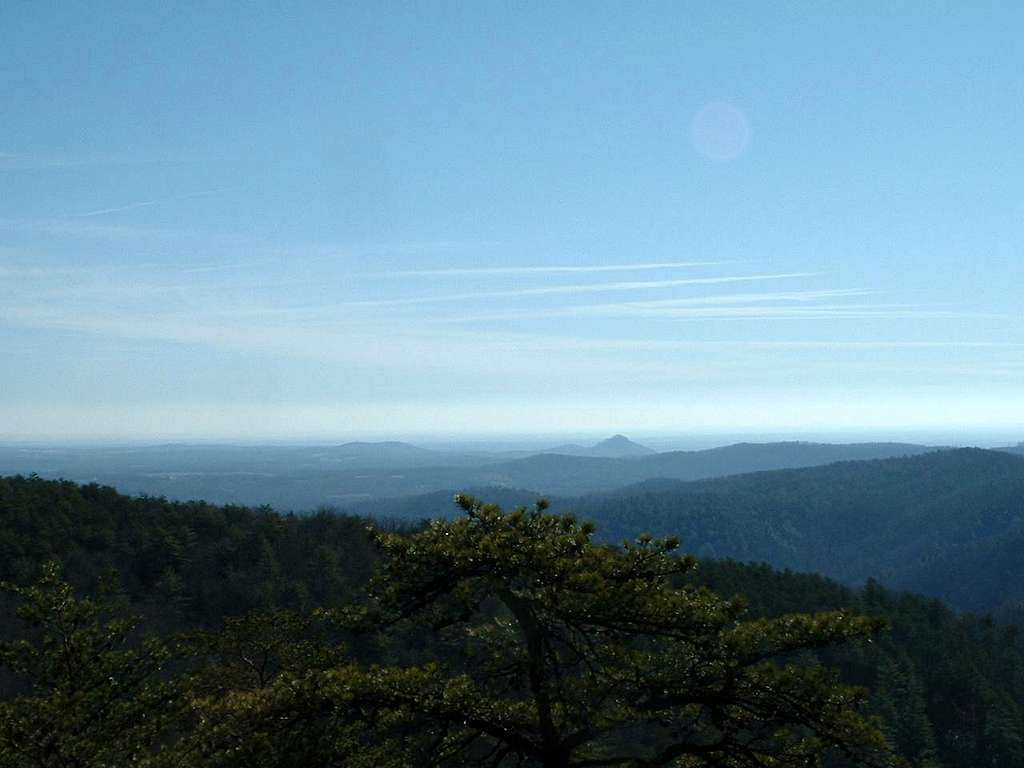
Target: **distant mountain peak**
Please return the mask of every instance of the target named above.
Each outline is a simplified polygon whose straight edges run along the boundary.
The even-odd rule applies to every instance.
[[[406,442],[396,441],[378,441],[374,442],[368,441],[349,441],[336,447],[349,449],[376,448],[396,448],[420,450],[418,447]]]
[[[594,446],[595,447],[602,445],[621,445],[625,444],[632,445],[638,445],[622,434],[616,434],[606,439],[601,441]]]
[[[655,451],[633,441],[621,434],[616,434],[589,447],[575,444],[570,444],[558,446],[545,452],[566,455],[601,458],[625,458],[652,455]]]
[[[617,434],[599,442],[591,448],[595,455],[603,455],[621,457],[650,455],[656,453],[654,450],[633,441],[621,434]]]

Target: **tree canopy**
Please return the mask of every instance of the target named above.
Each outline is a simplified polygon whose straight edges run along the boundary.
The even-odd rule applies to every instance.
[[[796,663],[799,652],[872,636],[881,622],[838,612],[744,621],[742,600],[725,600],[706,588],[676,582],[696,565],[693,558],[675,555],[676,541],[645,538],[618,549],[593,543],[591,525],[544,512],[545,505],[508,512],[468,497],[457,497],[466,516],[454,521],[436,521],[415,535],[379,534],[385,560],[370,588],[370,599],[353,619],[362,628],[398,628],[416,634],[428,629],[450,653],[404,669],[416,685],[401,686],[401,676],[386,678],[394,698],[422,728],[419,761],[438,765],[637,766],[808,766],[833,749],[871,765],[893,764],[884,741],[872,723],[860,713],[865,692],[838,684],[831,674],[816,665]]]
[[[937,601],[889,591],[874,581],[857,591],[812,574],[775,571],[767,566],[681,557],[671,542],[642,538],[622,548],[595,542],[588,525],[538,509],[502,510],[464,498],[460,519],[385,532],[368,521],[341,515],[285,516],[268,511],[128,498],[106,488],[23,478],[0,478],[0,549],[0,579],[24,584],[0,592],[0,766],[15,768],[56,765],[374,766],[536,765],[564,759],[550,746],[570,745],[569,765],[651,765],[677,750],[673,765],[812,765],[841,766],[891,763],[871,716],[897,752],[916,766],[1018,765],[1024,758],[1024,643],[1012,626],[952,612]],[[826,668],[871,691],[865,709],[863,692],[838,684]],[[881,621],[856,619],[860,613],[886,618],[893,629],[874,635]],[[119,588],[105,576],[113,566],[122,573]],[[746,594],[751,605],[721,596]],[[62,572],[41,563],[60,558]]]
[[[0,702],[0,766],[50,768],[122,765],[145,758],[160,740],[178,712],[178,688],[157,678],[169,655],[162,643],[151,638],[133,647],[128,642],[135,623],[112,615],[113,599],[78,599],[69,585],[61,579],[57,564],[47,563],[37,584],[26,588],[4,583],[0,587],[20,600],[18,614],[29,627],[31,639],[0,643],[0,664],[21,675],[26,684],[22,694],[11,701]]]

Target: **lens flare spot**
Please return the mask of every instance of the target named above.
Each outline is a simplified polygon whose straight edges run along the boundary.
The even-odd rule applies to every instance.
[[[692,141],[698,152],[712,160],[725,161],[733,160],[743,153],[749,142],[751,133],[748,121],[743,111],[731,104],[723,102],[714,102],[705,105],[696,113],[691,124]]]

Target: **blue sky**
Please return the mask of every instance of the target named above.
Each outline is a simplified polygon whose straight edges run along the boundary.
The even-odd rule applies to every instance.
[[[3,3],[0,22],[0,438],[342,437],[539,433],[672,433],[983,428],[1024,430],[1024,85],[1023,10],[1016,3],[475,3],[185,4]]]

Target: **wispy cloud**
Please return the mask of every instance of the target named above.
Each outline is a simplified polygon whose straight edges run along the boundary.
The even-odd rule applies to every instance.
[[[799,320],[816,321],[862,319],[1005,319],[1007,314],[973,311],[936,304],[884,303],[834,303],[835,300],[876,295],[880,292],[866,289],[825,289],[814,290],[724,294],[654,300],[624,301],[595,304],[567,304],[531,309],[528,313],[504,310],[496,312],[472,313],[428,318],[432,321],[450,324],[549,318],[605,317],[654,320],[674,319]],[[823,304],[823,300],[833,300],[833,303]]]
[[[239,190],[244,187],[234,187],[219,188],[199,191],[186,194],[150,200],[134,202],[119,206],[99,209],[75,215],[79,218],[92,217],[104,215],[157,205],[159,204],[207,196],[222,194]]]
[[[453,391],[476,395],[490,387],[531,396],[577,390],[580,386],[598,392],[627,384],[653,392],[687,383],[695,386],[782,383],[798,378],[834,384],[853,374],[917,376],[945,382],[993,376],[993,366],[999,366],[1003,379],[1018,379],[1024,368],[1024,345],[948,340],[924,342],[892,340],[844,341],[685,340],[638,338],[588,338],[584,336],[519,333],[495,333],[470,330],[439,334],[417,323],[340,321],[319,327],[303,321],[226,321],[201,308],[147,307],[132,311],[113,304],[91,307],[0,306],[0,322],[88,334],[109,339],[141,339],[150,342],[204,347],[264,355],[266,360],[310,360],[338,367],[352,377],[347,384],[378,396],[384,391],[403,392],[419,397],[425,387],[451,397]]]
[[[223,263],[203,264],[184,268],[179,271],[185,274],[193,274],[217,272],[252,268],[255,264],[267,263],[249,260],[244,262]]]
[[[860,341],[837,339],[823,340],[659,340],[630,338],[621,340],[574,341],[578,345],[594,344],[607,348],[636,349],[654,351],[685,351],[697,349],[798,350],[826,350],[841,349],[870,351],[875,350],[928,349],[941,350],[960,348],[966,349],[1024,350],[1024,342],[1000,342],[960,340],[913,341],[899,340],[880,340]]]
[[[871,295],[878,292],[865,289],[826,289],[816,290],[719,294],[680,298],[616,302],[595,304],[561,305],[531,310],[530,318],[545,318],[591,316],[609,316],[663,312],[681,308],[723,305],[752,304],[760,302],[778,302],[811,303],[826,299]],[[453,316],[444,320],[451,322],[476,322],[492,320],[511,320],[523,317],[521,312],[500,311],[489,313]]]
[[[1002,319],[1007,316],[1001,314],[932,309],[918,305],[826,305],[811,307],[785,307],[761,305],[722,307],[623,309],[616,314],[633,317],[679,319],[733,319],[762,321],[773,320],[800,320],[889,319],[909,318],[926,319]]]
[[[150,242],[154,241],[187,243],[190,249],[200,248],[222,253],[225,248],[243,249],[248,254],[259,252],[270,252],[277,254],[287,249],[270,246],[266,241],[256,237],[219,231],[210,231],[193,228],[174,229],[113,223],[102,223],[101,219],[85,218],[80,214],[76,215],[39,219],[11,218],[0,217],[0,230],[42,236],[47,238],[117,242]],[[307,249],[292,248],[286,252],[305,255]]]
[[[338,308],[353,307],[382,307],[503,298],[522,298],[535,296],[572,295],[607,292],[620,292],[663,289],[686,286],[723,284],[745,282],[797,279],[818,276],[825,273],[817,272],[795,272],[788,273],[711,277],[650,281],[626,281],[552,286],[427,296],[387,299],[355,301],[332,305]]]
[[[776,319],[857,319],[910,317],[927,318],[1003,318],[1003,314],[944,308],[940,305],[896,303],[818,304],[813,302],[824,298],[862,295],[866,292],[820,291],[821,292],[737,295],[674,300],[662,302],[629,302],[566,308],[567,313],[576,310],[580,314],[643,318],[727,318],[765,320]]]
[[[524,274],[591,273],[675,269],[742,263],[734,261],[686,261],[684,262],[661,262],[601,265],[546,265],[499,267],[478,267],[430,269],[400,270],[385,272],[379,274],[392,277],[433,276],[439,277],[454,276]]]
[[[596,309],[620,307],[652,308],[744,303],[763,301],[770,302],[814,302],[822,299],[877,294],[876,290],[855,288],[830,289],[721,294],[692,297],[622,302],[612,304],[592,305]]]
[[[327,327],[314,327],[301,320],[266,321],[231,320],[208,305],[204,309],[179,311],[167,306],[155,310],[151,303],[140,309],[130,309],[122,305],[106,302],[96,305],[70,305],[65,303],[9,305],[0,308],[0,315],[11,321],[32,325],[94,332],[122,336],[219,343],[246,339],[245,347],[261,347],[264,340],[287,339],[280,347],[281,351],[296,351],[294,340],[300,338],[307,341],[302,346],[331,357],[341,348],[363,348],[368,353],[382,341],[404,339],[419,345],[429,338],[443,347],[452,343],[469,346],[500,347],[509,351],[528,348],[545,352],[575,353],[643,351],[658,354],[674,351],[707,350],[845,349],[863,350],[886,349],[1024,349],[1024,342],[963,340],[835,339],[813,340],[713,339],[656,339],[640,337],[603,338],[558,334],[543,334],[511,332],[497,333],[472,330],[454,330],[441,336],[417,322],[373,321],[357,318],[337,320]]]
[[[15,152],[5,151],[0,153],[0,171],[34,171],[57,170],[68,168],[96,166],[182,163],[182,159],[144,157],[124,154],[89,154],[77,155],[61,153]]]
[[[365,251],[410,254],[475,251],[486,250],[509,246],[506,242],[490,239],[445,239],[441,240],[401,242],[364,242],[360,244],[360,249]]]
[[[41,266],[17,264],[0,265],[0,279],[17,280],[24,280],[51,279],[55,277],[61,277],[82,273],[81,269],[72,265]]]
[[[100,209],[83,213],[76,215],[80,218],[98,216],[103,215],[156,205],[160,201],[154,200],[149,201],[141,201],[115,207]]]
[[[59,238],[81,238],[114,241],[148,240],[209,239],[209,236],[183,230],[172,230],[157,228],[144,228],[79,221],[78,217],[44,219],[24,219],[0,218],[0,229]]]

